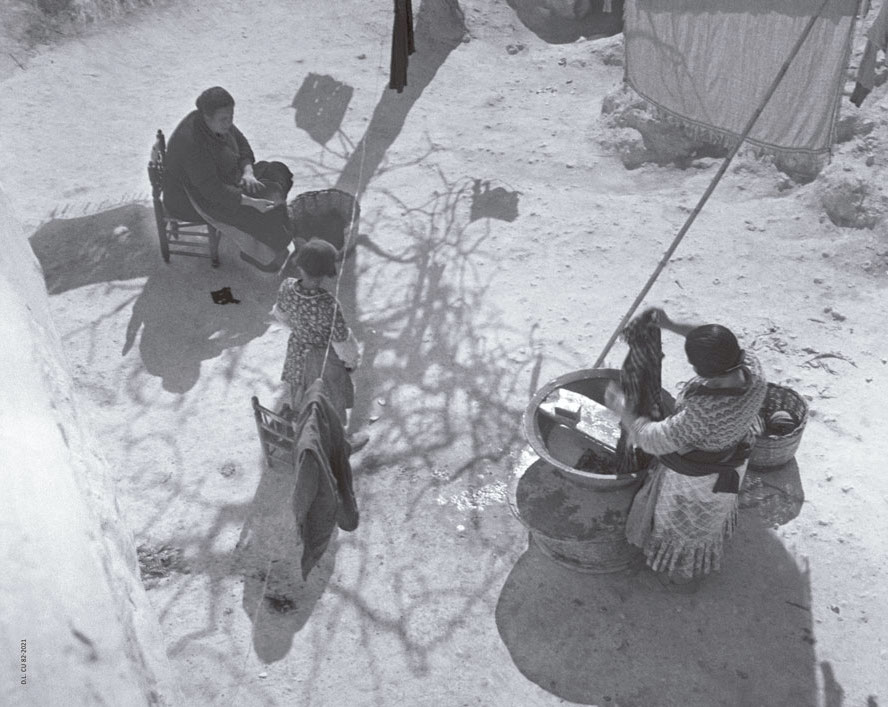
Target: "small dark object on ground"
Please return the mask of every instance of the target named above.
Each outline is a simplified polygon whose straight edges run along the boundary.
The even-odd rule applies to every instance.
[[[235,304],[240,303],[240,300],[234,298],[232,293],[230,287],[224,287],[219,290],[210,293],[214,303],[216,304],[223,305],[233,303]]]

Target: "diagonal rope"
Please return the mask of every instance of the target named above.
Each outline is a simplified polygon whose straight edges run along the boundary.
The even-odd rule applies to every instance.
[[[817,12],[810,19],[765,95],[761,103],[751,117],[735,145],[724,161],[695,207],[661,259],[657,267],[635,299],[611,336],[593,367],[599,368],[620,334],[669,261],[671,257],[709,198],[775,92],[811,31],[815,23],[831,0],[823,0]]]

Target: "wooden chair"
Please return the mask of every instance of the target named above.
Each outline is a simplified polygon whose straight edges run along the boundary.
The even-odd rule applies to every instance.
[[[296,462],[296,441],[297,433],[293,421],[262,406],[259,402],[257,397],[253,396],[251,400],[261,446],[269,468],[276,463],[282,463],[288,468],[292,469]],[[289,410],[287,405],[284,410]]]
[[[220,236],[216,228],[203,221],[186,221],[170,217],[167,213],[162,201],[164,166],[166,150],[166,141],[162,130],[158,129],[148,165],[148,174],[152,189],[153,203],[162,257],[165,263],[169,263],[171,255],[180,255],[209,258],[213,267],[219,267],[219,246]]]

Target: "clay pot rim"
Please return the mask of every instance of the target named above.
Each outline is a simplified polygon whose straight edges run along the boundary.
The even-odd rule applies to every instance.
[[[564,388],[570,390],[569,385],[584,380],[595,379],[620,380],[621,370],[606,368],[586,368],[566,373],[550,381],[540,388],[527,405],[522,417],[522,424],[526,440],[537,455],[546,462],[579,483],[596,488],[619,488],[633,484],[647,473],[646,469],[627,474],[600,474],[577,469],[561,462],[552,455],[543,439],[537,418],[538,409],[548,396],[557,389]],[[674,403],[674,399],[667,391],[663,390],[664,402],[671,407]],[[604,401],[590,398],[602,405]]]

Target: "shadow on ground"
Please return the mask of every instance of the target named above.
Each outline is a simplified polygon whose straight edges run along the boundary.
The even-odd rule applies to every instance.
[[[213,269],[207,259],[174,255],[168,265],[160,257],[153,211],[141,205],[131,204],[92,215],[71,219],[55,219],[41,226],[29,240],[42,268],[49,294],[55,295],[86,286],[147,277],[139,295],[124,304],[133,303],[121,353],[126,357],[139,338],[139,351],[145,371],[162,379],[164,390],[181,394],[190,390],[199,380],[202,361],[218,357],[228,349],[236,349],[263,335],[272,321],[269,315],[279,283],[275,280],[254,275],[246,268],[229,261],[238,255],[229,249],[224,254],[229,259],[218,269]],[[211,293],[228,286],[239,303],[222,305],[214,303]],[[240,357],[231,357],[227,375],[232,379]]]
[[[286,657],[292,645],[293,638],[307,623],[317,602],[324,593],[334,569],[338,544],[335,533],[323,557],[305,581],[301,574],[302,547],[292,510],[292,502],[295,480],[293,471],[279,466],[274,468],[265,467],[244,523],[238,544],[237,565],[244,574],[243,609],[253,623],[253,645],[257,656],[265,663],[276,662]]]
[[[641,563],[629,572],[601,575],[582,574],[555,564],[531,544],[511,572],[501,592],[496,612],[498,630],[520,672],[544,689],[571,702],[629,707],[663,704],[707,707],[768,704],[804,707],[817,704],[815,640],[811,619],[809,569],[800,566],[769,528],[797,517],[804,498],[797,465],[793,462],[778,471],[748,474],[741,497],[741,519],[722,572],[710,577],[695,594],[677,594],[666,590]],[[833,695],[841,687],[827,687]]]
[[[212,269],[207,261],[180,258],[166,266],[162,262],[153,269],[133,306],[130,320],[127,326],[122,353],[125,357],[132,348],[140,331],[138,348],[144,368],[149,374],[162,378],[164,390],[180,394],[189,391],[199,380],[202,361],[218,357],[226,350],[240,348],[265,333],[272,321],[270,313],[279,285],[277,280],[256,276],[239,267],[225,266],[217,270]],[[211,293],[227,286],[239,303],[220,305],[214,303]],[[240,356],[235,355],[230,358],[226,376],[233,380]]]
[[[541,39],[552,44],[572,43],[581,38],[593,39],[612,36],[623,32],[623,0],[571,0],[506,0],[524,25]],[[612,7],[609,12],[603,11],[608,4]]]
[[[90,215],[71,218],[55,218],[42,225],[28,240],[42,267],[48,293],[54,295],[88,285],[148,276],[160,260],[153,210],[139,204],[129,204]]]

